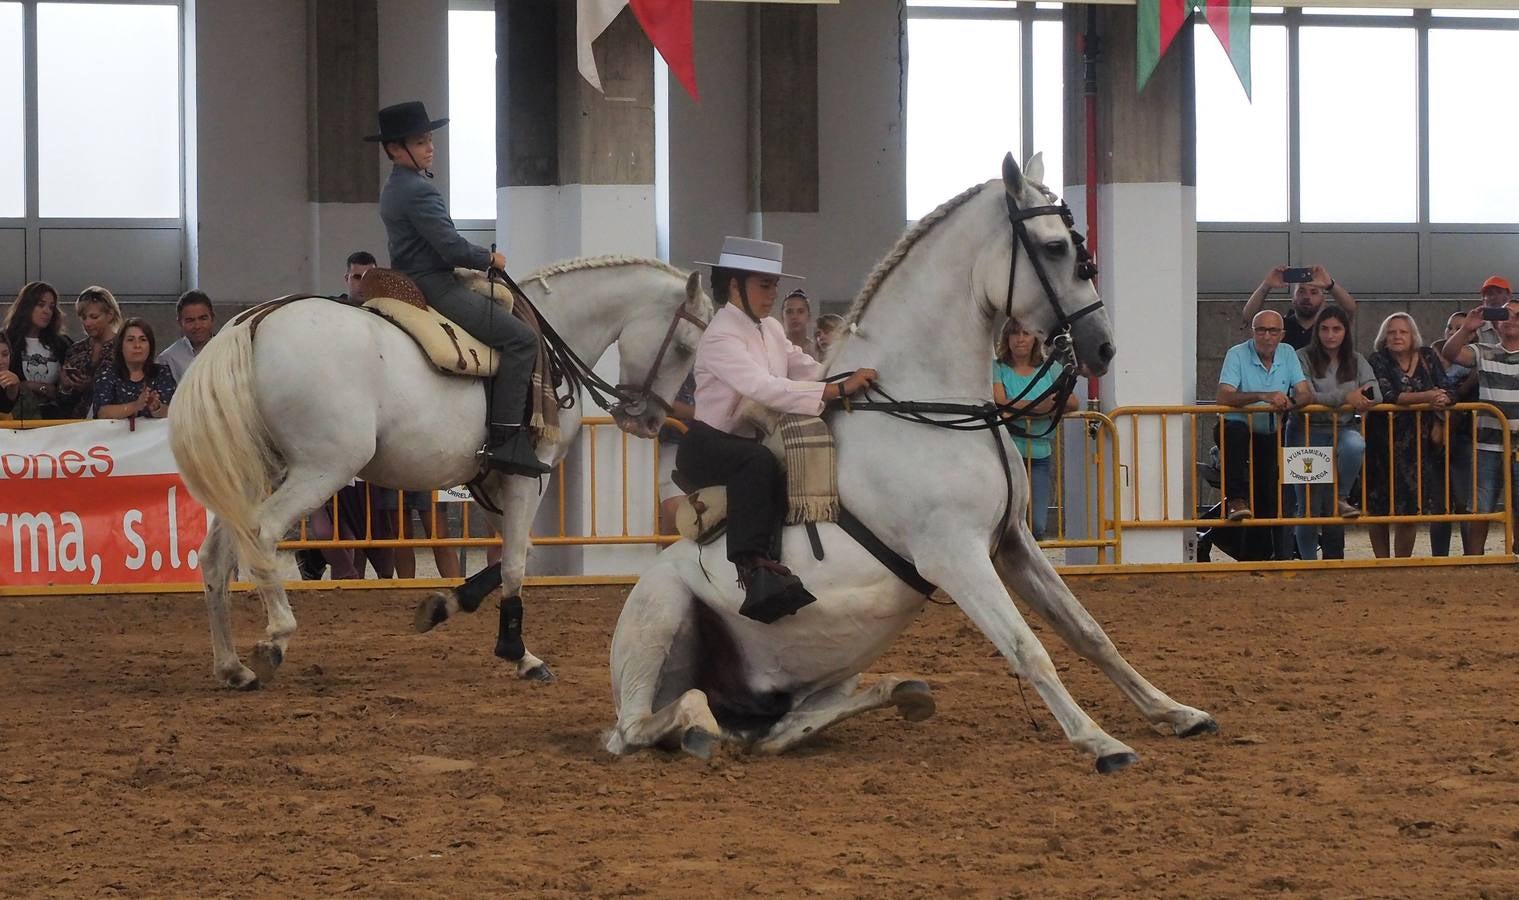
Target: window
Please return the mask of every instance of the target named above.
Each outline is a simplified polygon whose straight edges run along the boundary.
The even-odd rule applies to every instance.
[[[455,219],[495,220],[497,216],[496,187],[495,15],[493,11],[468,8],[449,10],[449,172],[450,211]]]
[[[1058,194],[1063,193],[1065,182],[1063,168],[1064,157],[1063,148],[1064,102],[1062,24],[1057,21],[1038,21],[1033,24],[1033,151],[1043,153],[1046,186]]]
[[[910,19],[907,142],[907,217],[916,220],[971,185],[999,176],[1003,155],[1022,146],[1020,68],[1017,63],[1019,22],[1002,20]]]
[[[907,171],[907,219],[917,219],[972,185],[998,177],[1003,156],[1010,152],[1022,164],[1036,151],[1043,154],[1046,184],[1059,194],[1063,189],[1063,97],[1062,32],[1059,7],[1002,0],[908,0]]]
[[[12,136],[0,141],[0,217],[20,217],[25,215],[25,143],[13,137],[24,134],[23,51],[23,31],[22,6],[18,3],[0,3],[0,134]]]
[[[39,213],[44,217],[180,218],[181,174],[179,9],[173,5],[124,5],[45,2],[37,4],[38,180]]]
[[[1415,33],[1409,28],[1337,28],[1303,27],[1300,33],[1300,101],[1301,215],[1304,222],[1416,222],[1419,180],[1415,69]]]
[[[1519,171],[1513,164],[1513,148],[1519,144],[1519,122],[1507,111],[1507,104],[1494,104],[1485,86],[1507,85],[1512,79],[1512,60],[1519,56],[1519,31],[1478,31],[1433,29],[1429,41],[1429,164],[1431,221],[1450,223],[1510,223],[1519,218]]]
[[[1197,217],[1199,221],[1280,222],[1288,220],[1288,173],[1287,56],[1285,27],[1256,25],[1251,28],[1252,97],[1247,99],[1226,54],[1205,23],[1194,26],[1197,139]]]

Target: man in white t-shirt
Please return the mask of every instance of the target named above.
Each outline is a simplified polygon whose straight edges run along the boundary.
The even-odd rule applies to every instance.
[[[191,363],[213,335],[215,330],[215,313],[208,295],[198,290],[190,290],[181,295],[177,303],[178,324],[182,335],[179,339],[159,353],[156,362],[169,367],[176,383],[181,382]]]

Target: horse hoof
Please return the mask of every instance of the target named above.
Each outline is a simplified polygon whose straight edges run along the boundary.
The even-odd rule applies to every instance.
[[[435,592],[418,604],[415,612],[414,625],[417,633],[426,633],[446,621],[449,617],[446,594]]]
[[[1101,774],[1111,774],[1121,770],[1139,761],[1138,754],[1131,751],[1124,751],[1099,757],[1096,761],[1096,769]]]
[[[258,681],[271,683],[283,661],[283,652],[278,645],[266,641],[257,643],[250,657],[249,662]]]
[[[710,761],[717,742],[716,736],[698,726],[691,726],[684,731],[681,737],[681,748],[687,753],[705,761]]]
[[[261,686],[259,678],[254,672],[245,667],[240,667],[238,671],[223,679],[224,686],[230,690],[241,691],[257,691]]]
[[[552,684],[557,681],[557,677],[545,663],[541,663],[518,675],[521,679],[538,684]]]
[[[1212,717],[1207,717],[1182,730],[1178,736],[1184,739],[1204,735],[1215,735],[1219,733],[1219,726]]]
[[[936,707],[929,684],[919,680],[902,681],[893,688],[891,698],[902,718],[910,722],[918,722],[930,718],[936,711]]]

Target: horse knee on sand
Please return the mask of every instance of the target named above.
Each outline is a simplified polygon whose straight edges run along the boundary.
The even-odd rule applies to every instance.
[[[791,617],[763,626],[738,615],[742,597],[720,541],[703,548],[684,541],[666,550],[633,589],[614,632],[610,666],[618,720],[604,743],[614,754],[671,745],[705,757],[720,739],[760,752],[781,752],[860,712],[894,706],[911,722],[933,714],[932,694],[918,679],[889,677],[861,690],[858,676],[889,647],[927,602],[833,525],[820,525],[825,557],[815,561],[797,526],[782,536],[783,556],[819,599]],[[1045,650],[1011,599],[1020,595],[1073,649],[1096,665],[1156,728],[1184,738],[1218,730],[1209,713],[1174,701],[1138,674],[1064,584],[1027,529],[1028,484],[1015,447],[1002,429],[991,429],[989,439],[864,411],[834,418],[840,501],[882,541],[942,589],[1043,699],[1070,742],[1093,758],[1098,772],[1116,772],[1139,759],[1133,749],[1105,732],[1070,696]],[[981,402],[988,396],[995,325],[1010,315],[1047,337],[1069,336],[1072,365],[1101,375],[1116,352],[1110,324],[1090,280],[1095,273],[1064,208],[1042,184],[1042,164],[1036,155],[1025,175],[1008,156],[1001,179],[967,190],[918,222],[872,272],[848,316],[854,327],[830,355],[829,375],[862,367],[879,368],[882,384],[894,397]],[[935,341],[922,341],[924,322],[934,322]]]

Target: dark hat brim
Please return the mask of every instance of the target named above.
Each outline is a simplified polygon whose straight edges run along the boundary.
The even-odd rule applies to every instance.
[[[430,121],[427,128],[410,130],[402,134],[388,133],[382,133],[366,136],[362,139],[367,142],[382,142],[403,141],[408,137],[414,134],[419,134],[425,131],[435,131],[445,126],[450,120],[447,116],[438,120]]]

